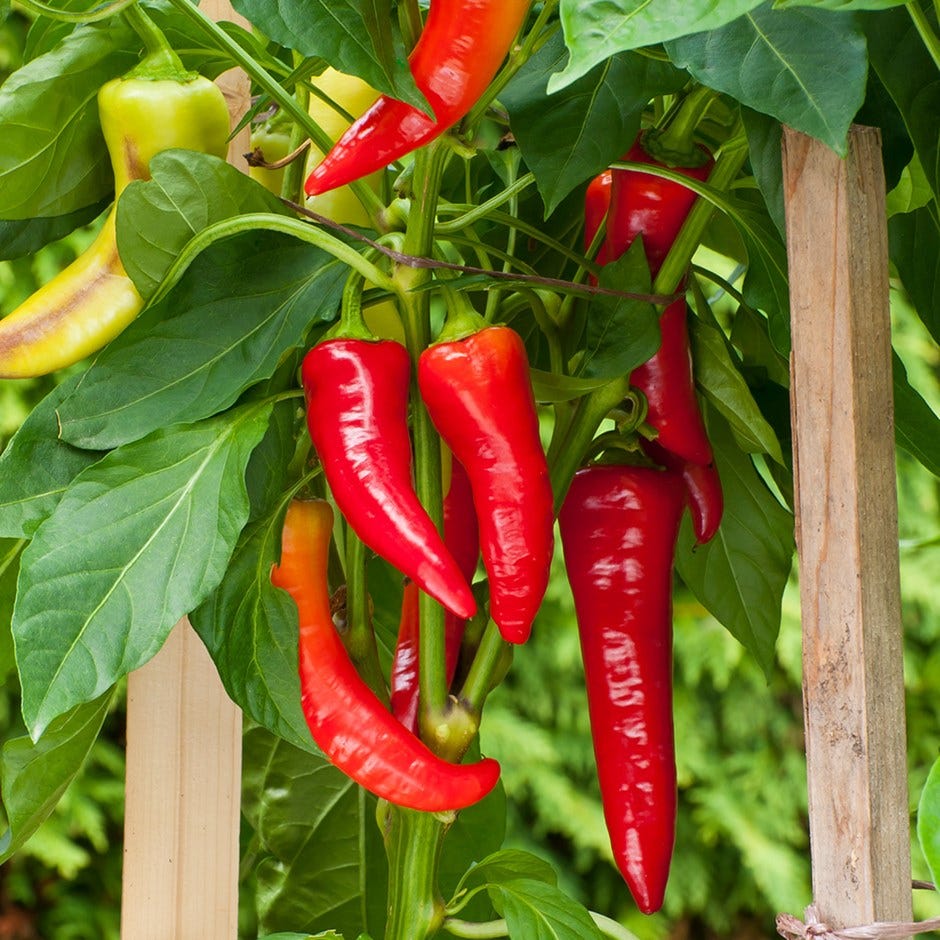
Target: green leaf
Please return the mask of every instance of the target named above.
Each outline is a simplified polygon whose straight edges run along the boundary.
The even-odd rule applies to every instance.
[[[427,107],[425,99],[414,84],[396,17],[382,17],[375,3],[364,4],[355,0],[281,0],[276,4],[261,0],[235,0],[234,7],[270,38],[305,57],[321,57],[338,70],[358,76],[379,91],[423,109]]]
[[[384,885],[387,878],[384,855],[375,818],[376,801],[318,754],[300,750],[259,728],[251,728],[244,737],[243,813],[256,834],[262,852],[256,866],[258,889],[257,902],[261,931],[335,929],[354,937],[368,927],[363,918],[373,916],[379,925],[384,921]]]
[[[114,690],[109,690],[95,700],[77,707],[52,722],[39,742],[34,744],[28,736],[15,737],[4,744],[0,760],[3,810],[9,827],[0,838],[0,862],[5,861],[21,847],[51,813],[68,786],[78,773],[98,735],[110,704]]]
[[[919,160],[915,155],[909,164],[902,170],[897,184],[887,195],[887,210],[889,219],[896,215],[913,212],[927,206],[934,200],[934,196]]]
[[[60,440],[56,409],[78,383],[80,377],[76,376],[59,385],[36,405],[11,439],[0,458],[0,536],[30,537],[38,525],[52,513],[68,486],[79,472],[100,458],[100,453],[76,448]]]
[[[805,6],[811,6],[819,8],[840,11],[867,10],[883,10],[898,6],[904,5],[907,0],[774,0],[774,7],[778,9]]]
[[[571,401],[606,385],[610,379],[602,378],[590,378],[567,376],[532,368],[530,372],[535,397],[537,401],[549,403]]]
[[[940,479],[940,418],[915,388],[910,384],[904,364],[896,352],[892,353],[895,423],[895,435],[897,444],[918,460],[931,473]]]
[[[570,53],[570,61],[564,71],[553,76],[549,83],[549,92],[554,93],[574,81],[611,56],[619,52],[655,44],[684,35],[717,28],[756,7],[761,0],[724,0],[720,3],[710,0],[611,0],[601,3],[596,0],[561,0],[560,13],[566,43]]]
[[[683,519],[675,564],[681,578],[701,602],[749,651],[769,677],[774,661],[774,646],[779,628],[782,597],[792,563],[794,548],[793,517],[774,497],[748,457],[739,450],[727,424],[706,406],[707,424],[725,497],[724,517],[714,540],[703,546],[696,546],[688,518]]]
[[[94,699],[126,673],[148,661],[160,648],[173,625],[201,602],[220,581],[249,512],[244,476],[249,456],[265,432],[271,408],[269,402],[245,406],[196,425],[173,427],[114,451],[78,475],[51,516],[39,526],[23,556],[13,623],[23,694],[23,715],[32,734],[37,740],[50,722],[76,705]]]
[[[690,334],[696,382],[710,401],[729,423],[741,448],[749,453],[766,453],[780,464],[784,463],[779,441],[773,429],[764,417],[740,371],[733,360],[724,335],[717,326],[694,316],[690,322]]]
[[[527,851],[516,849],[504,849],[488,856],[470,868],[462,879],[458,887],[462,888],[480,879],[488,884],[495,884],[522,879],[540,881],[553,886],[557,885],[557,875],[553,867],[545,860]]]
[[[940,344],[940,220],[938,216],[938,205],[934,203],[913,212],[894,216],[888,221],[889,241],[889,253],[913,305],[918,315],[934,339]]]
[[[588,377],[610,379],[624,374],[646,361],[656,352],[661,340],[657,310],[651,303],[631,298],[599,294],[594,296],[587,309],[587,318],[583,357],[580,364],[580,373]],[[649,269],[642,243],[642,238],[636,238],[628,250],[615,261],[602,267],[599,282],[600,287],[648,295],[651,289]]]
[[[231,406],[245,389],[271,376],[285,353],[302,346],[312,323],[334,319],[348,269],[321,250],[285,235],[255,232],[214,244],[198,256],[175,288],[165,298],[147,310],[99,356],[58,412],[63,439],[85,448],[106,448],[132,441],[169,424],[197,421]]]
[[[925,174],[935,196],[940,195],[940,138],[937,127],[937,115],[940,111],[940,75],[913,22],[905,10],[897,9],[886,13],[868,14],[863,17],[871,63],[900,111]],[[933,30],[937,30],[937,20],[928,14]]]
[[[914,148],[900,111],[874,68],[869,68],[865,102],[854,120],[855,124],[879,128],[882,140],[881,153],[885,176],[886,188],[890,189],[895,186],[914,155]]]
[[[152,180],[132,182],[123,193],[118,204],[116,226],[118,246],[126,271],[145,300],[153,295],[176,258],[191,237],[211,224],[246,213],[267,213],[284,214],[286,210],[278,198],[231,165],[216,157],[185,150],[169,150],[156,155],[151,162]]]
[[[742,107],[742,118],[748,142],[751,167],[767,207],[769,214],[781,236],[785,238],[785,224],[782,167],[782,129],[779,121],[750,108]]]
[[[546,93],[548,78],[566,61],[567,55],[562,36],[557,33],[522,67],[499,97],[509,113],[513,134],[529,168],[534,173],[548,216],[577,185],[598,173],[625,153],[639,131],[641,111],[654,95],[679,91],[688,77],[668,64],[635,53],[615,55],[551,98]]]
[[[585,908],[554,886],[541,881],[529,879],[516,879],[489,886],[489,893],[506,920],[509,936],[523,938],[527,940],[602,940],[602,935]]]
[[[266,935],[259,940],[343,940],[343,935],[331,930],[324,932],[315,934],[290,932],[288,933],[282,932]]]
[[[16,586],[21,552],[26,543],[21,539],[0,539],[0,684],[16,669],[13,640],[11,629],[12,614],[16,591]]]
[[[865,96],[867,61],[865,38],[854,16],[807,8],[775,10],[767,3],[718,29],[669,42],[666,48],[675,64],[686,68],[702,83],[734,97],[744,105],[770,115],[791,126],[821,140],[842,155],[846,153],[848,129]]]
[[[121,51],[129,29],[120,21],[111,19],[71,33],[53,50],[25,64],[0,87],[0,218],[26,219],[63,216],[101,201],[114,187],[98,120],[97,92],[102,84],[130,69],[136,63],[136,52]]]
[[[932,766],[918,804],[917,823],[917,835],[921,850],[928,864],[932,876],[932,880],[936,884],[940,878],[940,759],[937,759]]]
[[[249,525],[242,534],[221,584],[208,600],[190,615],[191,622],[205,644],[217,667],[226,692],[252,719],[296,747],[308,751],[316,751],[302,712],[298,664],[298,624],[296,607],[286,592],[273,588],[270,579],[271,566],[279,559],[280,536],[286,505],[281,505],[276,512]]]
[[[10,260],[34,254],[41,248],[50,243],[59,240],[76,229],[93,221],[107,206],[107,202],[102,201],[65,215],[45,218],[18,220],[0,220],[0,260]]]

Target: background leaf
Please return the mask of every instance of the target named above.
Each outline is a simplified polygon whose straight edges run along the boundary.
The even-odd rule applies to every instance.
[[[919,801],[917,817],[917,834],[921,849],[929,865],[933,880],[936,885],[940,876],[940,758],[933,765]]]
[[[904,364],[896,352],[892,352],[895,419],[895,433],[897,444],[913,456],[936,477],[940,478],[940,419],[920,393],[910,384]]]
[[[542,881],[527,879],[518,879],[489,886],[488,890],[497,908],[503,915],[506,921],[510,937],[518,937],[527,940],[602,940],[602,935],[585,908],[569,897],[561,890]]]
[[[78,773],[98,735],[111,702],[112,694],[110,690],[93,701],[79,706],[52,722],[39,742],[34,744],[28,735],[15,738],[4,744],[0,761],[3,810],[6,816],[8,828],[0,838],[0,861],[4,861],[20,848],[51,813],[68,786]]]
[[[548,96],[546,86],[550,75],[565,62],[567,53],[562,36],[557,33],[522,67],[499,97],[509,112],[512,131],[529,168],[534,173],[548,216],[569,192],[619,158],[628,150],[639,130],[641,112],[652,96],[680,91],[688,77],[670,65],[639,54],[615,55],[554,95]]]
[[[679,575],[700,601],[753,655],[768,675],[772,667],[775,643],[780,621],[780,607],[795,547],[792,515],[776,500],[746,455],[739,450],[726,423],[708,407],[704,410],[725,497],[725,513],[717,534],[711,542],[703,546],[696,546],[687,515],[683,520],[677,552],[676,565]]]
[[[77,228],[93,221],[107,206],[107,201],[102,201],[64,215],[45,218],[16,220],[0,220],[0,261],[32,255],[44,246],[65,236]]]
[[[940,222],[938,204],[935,202],[913,212],[893,216],[888,223],[890,256],[897,269],[904,286],[919,317],[935,340],[940,343]]]
[[[767,114],[828,144],[839,153],[845,155],[847,131],[865,96],[867,61],[865,38],[854,16],[807,8],[775,10],[768,3],[713,31],[684,37],[667,43],[667,50],[675,64],[686,68],[703,84],[731,95],[744,105]]]
[[[566,86],[615,53],[655,44],[690,33],[716,28],[732,20],[756,6],[760,0],[663,0],[612,0],[602,3],[591,0],[561,0],[560,13],[566,43],[571,53],[570,62],[563,72],[554,76],[549,84],[549,91],[553,93]]]
[[[100,355],[58,410],[62,439],[86,448],[106,448],[132,441],[168,424],[192,422],[214,414],[234,403],[244,390],[272,375],[285,353],[302,345],[312,324],[335,318],[347,269],[323,251],[288,236],[256,231],[215,244],[198,256],[173,290],[162,301],[146,311]]]
[[[50,722],[73,707],[97,697],[123,675],[151,659],[175,623],[204,599],[221,579],[249,510],[243,475],[249,456],[265,431],[271,406],[265,403],[246,406],[197,425],[173,427],[111,453],[77,477],[52,515],[38,528],[23,557],[13,623],[23,694],[23,715],[34,738],[38,739]]]
[[[235,0],[233,6],[268,37],[305,57],[321,57],[339,71],[359,76],[376,89],[421,108],[426,108],[426,102],[416,87],[406,63],[406,53],[395,16],[388,16],[381,23],[374,9],[353,0],[281,0],[276,5],[262,0]]]

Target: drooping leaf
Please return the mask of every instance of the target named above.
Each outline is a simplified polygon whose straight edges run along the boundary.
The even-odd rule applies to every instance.
[[[611,0],[602,4],[592,0],[561,0],[560,11],[565,40],[570,52],[570,61],[564,71],[553,76],[549,84],[549,93],[554,93],[574,81],[611,56],[619,52],[657,44],[669,39],[722,26],[757,6],[760,0],[724,0],[720,4],[710,0]]]
[[[676,559],[677,572],[699,600],[750,652],[768,675],[774,663],[774,646],[779,628],[782,597],[792,563],[794,548],[793,517],[775,498],[754,467],[749,457],[738,448],[727,424],[709,408],[705,408],[707,424],[725,497],[725,509],[722,522],[714,539],[704,546],[696,546],[687,516],[681,526]]]
[[[0,539],[0,683],[4,682],[8,676],[14,672],[16,667],[11,626],[20,556],[25,543],[23,539]]]
[[[34,254],[41,248],[64,237],[76,229],[93,221],[108,206],[105,200],[64,215],[45,218],[0,221],[0,260],[10,260]]]
[[[249,456],[264,434],[272,405],[261,403],[241,407],[199,424],[167,428],[109,454],[77,476],[51,516],[38,527],[23,557],[13,623],[23,695],[23,714],[31,734],[38,739],[50,722],[78,704],[92,700],[129,671],[147,662],[157,651],[178,619],[198,605],[221,579],[249,510],[244,475]]]
[[[93,701],[78,706],[52,722],[39,742],[35,743],[26,735],[7,740],[0,757],[0,777],[2,781],[2,804],[8,827],[0,838],[0,861],[5,861],[21,847],[51,813],[71,781],[75,778],[98,735],[110,704],[114,690],[109,690]]]
[[[892,359],[895,420],[895,435],[897,444],[918,460],[929,471],[940,479],[940,418],[916,389],[910,384],[904,364],[894,351]]]
[[[509,113],[512,131],[530,170],[534,173],[548,216],[568,193],[624,154],[638,133],[642,109],[653,96],[679,91],[688,77],[670,65],[635,53],[617,54],[553,96],[546,93],[548,78],[566,61],[567,53],[561,35],[556,34],[523,66],[500,96]]]
[[[590,378],[613,378],[623,375],[647,360],[658,348],[660,341],[658,315],[654,306],[648,302],[631,298],[597,294],[588,307],[584,351],[580,366],[580,374]],[[602,267],[599,282],[600,287],[647,295],[650,291],[649,269],[641,238],[637,238],[619,259]]]
[[[532,940],[603,940],[601,933],[585,908],[556,887],[539,880],[517,879],[490,885],[488,889],[495,905],[505,918],[509,935]]]
[[[0,536],[30,537],[38,524],[51,514],[67,487],[78,473],[101,456],[100,452],[79,449],[59,439],[56,409],[77,384],[79,376],[74,376],[58,386],[36,405],[11,439],[0,458]]]
[[[865,97],[867,61],[865,37],[855,16],[804,7],[777,11],[768,2],[719,28],[668,42],[667,50],[675,64],[687,68],[701,83],[730,95],[741,103],[819,139],[844,156],[847,148],[847,131]]]
[[[216,157],[185,150],[169,150],[156,155],[151,162],[152,180],[134,182],[123,192],[118,204],[116,227],[119,250],[127,272],[144,298],[151,297],[181,250],[194,235],[211,224],[246,213],[285,213],[285,208],[276,197],[233,166]]]
[[[782,148],[781,144],[782,130],[780,122],[763,113],[744,107],[741,112],[748,142],[750,161],[757,182],[765,201],[769,213],[779,233],[785,237],[785,224],[782,167]]]
[[[940,75],[911,18],[904,9],[866,14],[863,18],[871,63],[901,114],[925,174],[935,196],[940,195],[940,137],[937,126],[937,115],[940,111]],[[928,21],[935,32],[938,27],[936,17],[927,13]]]
[[[395,16],[381,17],[373,3],[363,4],[354,0],[286,0],[273,4],[260,0],[235,0],[234,7],[270,38],[305,57],[321,57],[339,71],[357,75],[378,90],[423,109],[428,105],[418,90],[407,66],[404,46]]]
[[[918,315],[935,340],[940,343],[940,222],[938,204],[934,203],[912,212],[893,216],[888,223],[890,256],[897,269],[905,288]]]
[[[312,324],[332,319],[336,314],[347,269],[324,252],[287,236],[260,232],[214,244],[197,257],[178,285],[160,302],[147,310],[99,356],[58,411],[62,438],[86,448],[105,448],[132,441],[168,424],[199,420],[232,405],[246,388],[271,376],[285,353],[301,346]]]
[[[882,139],[881,153],[885,176],[886,187],[888,191],[896,185],[904,169],[909,163],[914,155],[914,148],[904,122],[903,116],[874,68],[869,68],[865,102],[853,122],[865,126],[876,127],[880,130]]]
[[[936,884],[940,878],[940,757],[933,764],[919,801],[917,816],[917,833],[919,844],[930,869],[933,881]]]

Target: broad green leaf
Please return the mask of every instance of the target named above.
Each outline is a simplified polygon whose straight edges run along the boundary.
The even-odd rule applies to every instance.
[[[50,517],[40,525],[23,555],[13,624],[23,695],[23,716],[32,735],[37,740],[51,721],[77,705],[94,699],[126,673],[150,660],[180,617],[196,607],[221,580],[249,511],[244,475],[248,459],[265,432],[272,405],[263,403],[244,406],[199,424],[172,427],[114,451],[78,475]]]
[[[936,884],[940,878],[940,758],[934,762],[919,801],[917,817],[917,834],[920,847],[929,866],[933,882]]]
[[[758,313],[745,305],[740,305],[735,314],[730,337],[733,345],[740,351],[743,365],[748,369],[758,369],[763,371],[769,380],[784,389],[789,388],[790,377],[788,359],[778,351],[771,341],[767,321]]]
[[[250,718],[296,747],[308,751],[316,750],[303,716],[298,668],[298,637],[297,608],[286,593],[273,587],[270,580],[271,567],[279,559],[280,535],[285,505],[279,511],[248,526],[242,534],[221,584],[211,596],[189,616],[212,657],[228,694]]]
[[[458,887],[463,888],[482,879],[485,883],[494,884],[521,879],[540,881],[550,885],[557,885],[557,874],[549,863],[527,851],[516,849],[504,849],[486,857],[469,869],[462,879]]]
[[[933,203],[910,213],[893,216],[888,222],[890,256],[918,315],[935,340],[940,344],[940,222],[938,204]]]
[[[97,113],[97,91],[101,85],[131,68],[137,60],[136,51],[120,51],[129,31],[122,21],[114,18],[70,34],[51,51],[24,65],[0,87],[0,218],[23,219],[64,216],[100,201],[113,189],[112,171],[107,161]]]
[[[421,108],[427,108],[426,102],[416,86],[406,63],[406,54],[395,15],[381,20],[375,0],[366,4],[352,0],[281,0],[276,5],[263,0],[235,0],[234,7],[270,38],[305,57],[321,57],[339,71],[357,75],[378,90]]]
[[[59,240],[76,229],[93,221],[107,206],[107,202],[99,202],[65,215],[45,218],[18,220],[0,220],[0,260],[9,260],[34,254],[41,248],[50,243]]]
[[[93,701],[78,706],[52,722],[39,742],[35,743],[26,735],[14,738],[4,744],[0,758],[3,811],[7,819],[8,829],[0,838],[0,861],[5,861],[21,847],[51,813],[68,786],[78,773],[98,735],[110,704],[113,690],[109,690]]]
[[[86,448],[107,448],[131,441],[169,424],[197,421],[230,406],[249,387],[271,376],[286,352],[301,346],[312,324],[335,318],[347,269],[324,252],[288,236],[257,231],[215,244],[197,257],[178,285],[162,300],[147,310],[101,354],[58,411],[62,438]]]
[[[261,930],[269,932],[287,929],[315,931],[333,929],[354,937],[369,926],[362,921],[371,917],[379,927],[384,921],[385,860],[375,816],[376,801],[320,755],[301,750],[259,728],[251,728],[244,738],[243,813],[255,832],[262,851],[256,867],[258,888],[257,903]]]
[[[654,95],[679,91],[688,77],[668,64],[634,53],[616,55],[551,97],[546,94],[546,84],[551,74],[564,64],[567,54],[561,34],[556,34],[523,66],[499,97],[509,113],[513,134],[529,168],[535,174],[548,216],[569,192],[622,156],[630,146],[639,131],[641,111]]]
[[[651,303],[631,298],[596,294],[588,307],[583,357],[580,364],[580,373],[591,378],[613,378],[625,374],[651,357],[656,351],[661,341],[657,311]],[[641,294],[649,294],[651,288],[649,270],[641,238],[637,238],[620,258],[602,268],[599,280],[600,287]]]
[[[58,386],[36,405],[11,439],[0,458],[0,536],[30,537],[37,525],[51,514],[68,486],[79,472],[100,458],[100,453],[76,448],[60,440],[56,409],[78,383],[78,375]]]
[[[489,886],[488,890],[496,906],[506,920],[509,936],[534,940],[602,940],[602,935],[586,909],[556,887],[541,881],[526,879],[516,879]]]
[[[884,10],[905,4],[906,0],[774,0],[774,9],[783,9],[795,7],[810,6],[818,8],[839,11],[874,10]]]
[[[740,446],[749,453],[766,453],[780,464],[784,463],[779,441],[773,429],[764,417],[730,353],[725,337],[718,327],[693,316],[690,322],[690,335],[696,382],[716,409],[729,423]]]
[[[931,473],[940,479],[940,418],[916,389],[910,384],[904,364],[897,354],[892,355],[895,422],[895,435],[897,444],[918,460]]]
[[[564,71],[553,76],[549,83],[549,92],[554,93],[574,81],[611,56],[619,52],[657,44],[669,39],[722,26],[757,6],[760,0],[631,0],[611,0],[601,3],[596,0],[561,0],[560,13],[566,44],[570,52],[570,60]]]
[[[877,128],[881,134],[881,153],[885,176],[886,189],[890,189],[896,185],[905,169],[915,155],[913,145],[904,122],[903,116],[874,68],[869,68],[865,102],[852,123]]]
[[[933,201],[934,196],[919,160],[915,155],[908,166],[902,170],[898,183],[887,195],[886,204],[889,219],[896,215],[910,213],[929,205]]]
[[[0,539],[0,685],[16,669],[11,625],[20,556],[26,540]]]
[[[763,113],[745,107],[741,109],[744,126],[748,142],[750,161],[757,183],[764,198],[769,214],[781,236],[785,238],[785,224],[782,167],[782,129],[780,122]]]
[[[702,83],[734,97],[744,105],[767,114],[822,141],[844,156],[848,129],[865,97],[867,62],[865,37],[853,15],[806,8],[775,10],[767,3],[718,29],[668,42],[667,50],[675,64],[686,68]]]
[[[132,183],[122,194],[117,211],[117,233],[118,247],[127,272],[144,299],[152,296],[181,250],[194,235],[211,224],[246,213],[285,213],[284,206],[276,197],[233,166],[216,157],[185,150],[169,150],[156,155],[151,162],[152,180]]]
[[[940,75],[913,22],[905,10],[898,9],[876,14],[868,14],[863,17],[871,63],[901,113],[923,170],[935,196],[940,195],[940,137],[937,126],[937,115],[940,111]],[[927,14],[933,29],[938,30],[936,18]]]
[[[768,675],[773,667],[775,642],[779,628],[782,597],[792,563],[794,548],[793,517],[771,493],[746,454],[740,451],[727,424],[709,408],[705,408],[707,424],[725,497],[725,508],[722,522],[714,539],[704,546],[696,546],[688,518],[683,519],[675,564],[681,578],[701,602],[749,651]]]

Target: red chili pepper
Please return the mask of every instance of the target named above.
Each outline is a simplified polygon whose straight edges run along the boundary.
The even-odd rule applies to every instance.
[[[676,777],[672,707],[672,637],[671,614],[672,568],[683,499],[682,485],[676,474],[647,467],[599,465],[580,470],[575,476],[559,517],[562,544],[579,627],[593,739],[604,812],[615,860],[641,911],[651,914],[662,906],[674,842],[676,813]]]
[[[507,327],[488,327],[460,340],[441,342],[423,351],[418,364],[418,385],[434,425],[468,474],[479,524],[481,549],[490,584],[491,614],[505,640],[519,644],[527,639],[547,585],[553,545],[553,498],[545,456],[540,441],[537,416],[524,345],[517,333]]]
[[[305,357],[302,370],[310,434],[337,505],[361,540],[418,584],[427,593],[456,614],[466,619],[475,612],[475,601],[465,578],[414,491],[411,474],[411,449],[407,420],[410,361],[406,348],[396,342],[335,338],[316,345]]]
[[[685,461],[666,451],[654,442],[644,442],[643,449],[650,457],[663,466],[680,473],[686,490],[687,501],[690,511],[693,529],[698,544],[704,544],[710,541],[717,532],[723,513],[723,493],[718,472],[714,463],[700,464]]]
[[[398,805],[428,812],[456,810],[481,800],[496,784],[500,767],[493,758],[467,765],[451,764],[437,757],[389,713],[358,675],[331,620],[327,576],[328,551],[334,517],[328,502],[294,500],[288,508],[283,530],[280,563],[272,568],[271,583],[289,592],[299,611],[299,663],[303,711],[315,743],[338,768],[371,792]]]
[[[391,708],[396,718],[410,730],[416,731],[418,726],[419,682],[419,634],[420,628],[418,587],[409,581],[404,587],[398,636],[391,672]],[[452,460],[450,485],[443,503],[443,518],[444,540],[467,580],[472,580],[479,556],[479,533],[469,482],[465,470],[456,460]],[[456,670],[466,621],[445,610],[445,673],[447,686],[452,682]]]
[[[416,84],[433,109],[433,118],[413,106],[384,95],[348,129],[307,179],[305,189],[308,196],[316,195],[366,176],[435,139],[466,115],[484,92],[505,58],[526,16],[531,0],[433,0],[423,31],[409,58],[410,68]]]
[[[677,236],[696,199],[696,193],[678,183],[635,170],[612,170],[609,190],[598,176],[588,189],[591,205],[585,204],[585,240],[589,243],[598,229],[602,216],[600,202],[606,189],[610,197],[604,261],[615,260],[627,250],[637,236],[641,234],[652,276],[657,273]],[[666,449],[693,463],[706,464],[712,462],[712,453],[695,395],[686,319],[686,300],[680,299],[669,305],[660,317],[662,340],[659,350],[645,363],[634,370],[630,378],[631,385],[643,392],[648,402],[648,423],[658,431],[658,442]],[[713,162],[702,149],[703,165],[691,167],[673,167],[678,172],[693,179],[706,180]],[[658,161],[644,150],[639,138],[623,159],[627,161],[657,165]]]

